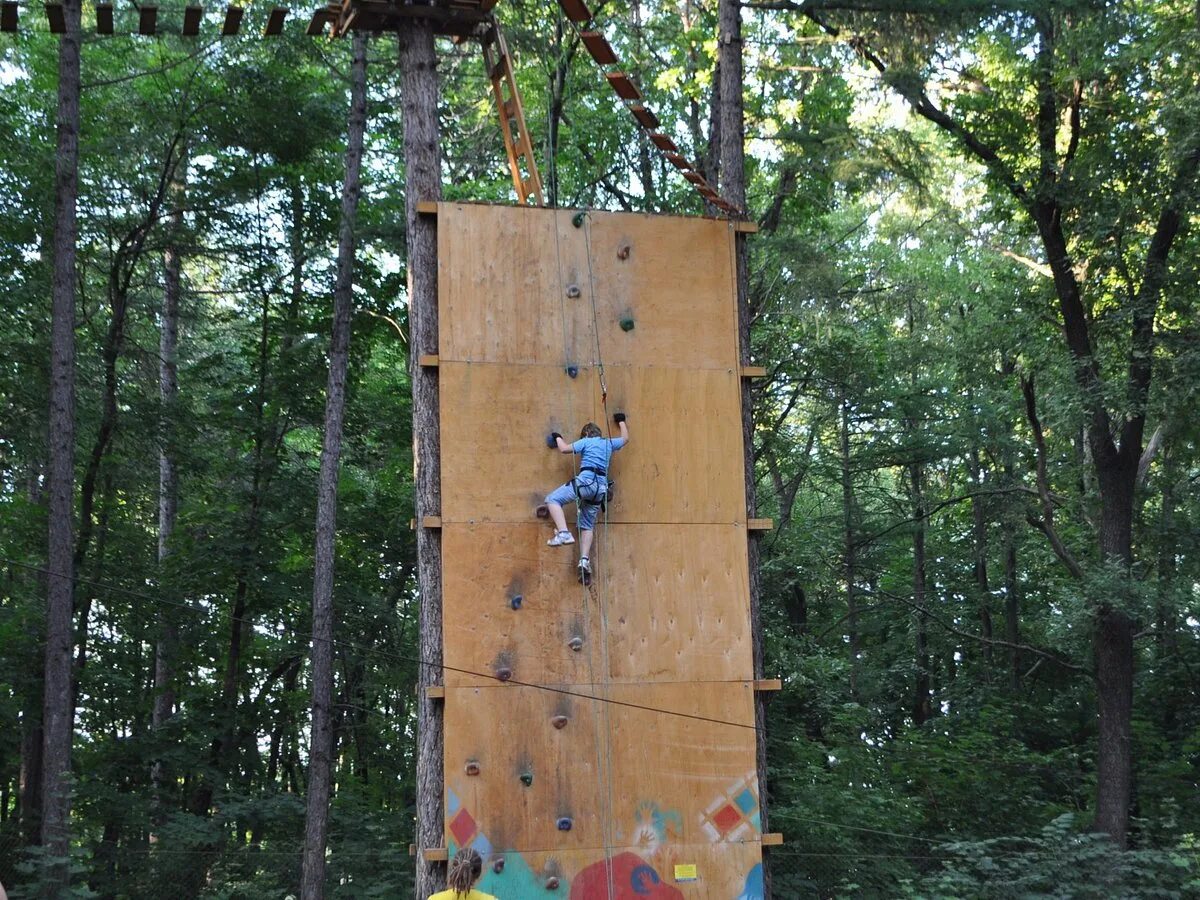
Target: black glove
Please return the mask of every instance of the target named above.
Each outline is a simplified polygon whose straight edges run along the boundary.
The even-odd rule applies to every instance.
[[[626,414],[622,412],[618,412],[613,415],[613,419],[614,423],[619,424],[626,422]]]
[[[557,432],[552,432],[546,439],[547,448],[553,449],[557,449],[557,441],[563,436]]]

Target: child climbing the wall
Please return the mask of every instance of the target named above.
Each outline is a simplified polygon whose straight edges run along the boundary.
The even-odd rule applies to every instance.
[[[609,490],[608,472],[612,454],[629,442],[629,433],[625,413],[615,413],[612,419],[620,431],[617,438],[603,438],[600,426],[590,422],[581,429],[580,439],[568,444],[559,433],[553,432],[547,439],[547,446],[565,454],[575,454],[581,457],[578,476],[556,489],[546,497],[546,506],[556,529],[555,535],[547,542],[551,546],[571,545],[576,541],[567,527],[563,506],[573,501],[577,503],[577,520],[580,532],[579,578],[582,583],[589,584],[591,576],[590,554],[596,519]]]
[[[429,900],[496,900],[495,896],[473,889],[474,884],[480,879],[482,871],[482,857],[474,848],[466,847],[457,851],[449,863],[447,880],[448,890],[436,893],[430,896]]]

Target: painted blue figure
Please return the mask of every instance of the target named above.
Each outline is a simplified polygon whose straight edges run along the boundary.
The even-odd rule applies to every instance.
[[[629,432],[625,413],[615,413],[612,419],[619,429],[619,437],[605,439],[599,426],[590,422],[582,428],[580,439],[572,443],[566,442],[560,433],[554,432],[547,439],[547,446],[565,454],[575,454],[581,457],[578,476],[557,488],[546,497],[546,507],[557,531],[548,543],[551,547],[575,544],[575,539],[567,527],[563,506],[571,502],[577,502],[580,550],[579,573],[581,582],[588,585],[591,576],[590,555],[596,519],[609,490],[608,474],[612,455],[629,442]]]

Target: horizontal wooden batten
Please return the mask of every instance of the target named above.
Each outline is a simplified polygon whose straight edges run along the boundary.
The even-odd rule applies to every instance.
[[[597,64],[603,66],[616,65],[618,60],[614,50],[604,36],[598,32],[586,31],[580,33],[580,37]]]
[[[782,679],[760,679],[754,681],[754,690],[758,692],[773,692],[782,690]]]
[[[142,6],[139,11],[139,20],[138,31],[139,35],[147,36],[151,36],[156,33],[158,8],[155,6]]]
[[[102,3],[96,5],[95,9],[96,15],[96,29],[98,34],[105,35],[112,35],[114,30],[113,7],[111,3]]]
[[[419,356],[418,363],[420,367],[427,368],[438,368],[440,361],[440,357],[435,354],[423,354]]]
[[[280,7],[275,7],[270,11],[267,23],[264,30],[264,34],[270,36],[281,35],[288,10]]]
[[[743,378],[756,378],[765,377],[767,373],[766,367],[756,366],[743,366],[741,370],[741,374]]]
[[[606,73],[606,79],[615,92],[623,99],[632,101],[637,100],[641,100],[642,96],[639,90],[625,73],[620,72]]]
[[[438,203],[435,201],[422,200],[417,202],[417,211],[419,215],[429,215],[436,216],[438,209]]]
[[[764,833],[762,836],[761,842],[763,846],[781,846],[785,842],[782,833]]]
[[[203,12],[202,7],[195,5],[190,5],[185,8],[184,15],[182,33],[185,36],[198,36]]]
[[[51,33],[60,34],[65,33],[66,29],[65,17],[63,7],[60,3],[51,3],[45,5],[45,10],[47,17],[49,28]]]
[[[769,518],[752,518],[747,521],[746,526],[749,531],[768,531],[773,530],[774,526],[773,520]]]

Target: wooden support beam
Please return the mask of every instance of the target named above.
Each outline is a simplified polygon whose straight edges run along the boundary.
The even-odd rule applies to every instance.
[[[234,36],[239,33],[241,22],[245,11],[242,7],[230,5],[227,9],[221,32],[222,36]]]
[[[448,853],[446,848],[427,848],[421,851],[421,857],[425,862],[438,861],[446,861],[448,858]],[[415,845],[409,844],[409,856],[417,856],[417,851]]]
[[[436,201],[418,201],[417,206],[417,211],[419,215],[431,215],[436,216],[438,205]]]
[[[653,112],[643,105],[639,104],[635,104],[630,107],[630,111],[638,122],[646,129],[656,129],[660,127],[660,120]]]
[[[743,366],[741,370],[741,377],[746,378],[752,378],[765,377],[767,373],[766,367],[754,366]]]
[[[618,59],[613,49],[602,33],[591,31],[585,31],[580,33],[580,38],[597,64],[602,66],[617,65]]]
[[[440,529],[442,526],[442,519],[438,516],[424,516],[421,521],[421,527],[428,529]],[[410,530],[416,530],[417,524],[417,520],[414,518],[409,521]]]
[[[741,233],[758,233],[759,227],[757,223],[743,220],[736,220],[732,222],[734,230]]]
[[[582,23],[590,21],[593,15],[582,0],[559,0],[559,5],[570,20],[577,23]]]
[[[98,34],[105,35],[112,35],[114,27],[113,11],[113,7],[111,3],[98,3],[95,8],[96,18],[96,29]]]
[[[139,17],[138,34],[146,36],[154,35],[156,32],[158,6],[142,6],[139,10]]]
[[[620,72],[606,73],[606,78],[618,96],[625,100],[636,101],[640,101],[642,97],[641,93],[625,73]]]
[[[763,833],[761,842],[763,846],[783,846],[784,840],[782,833]]]
[[[15,33],[18,29],[18,23],[19,7],[17,2],[4,2],[0,7],[0,32],[4,32]]]
[[[665,155],[668,161],[672,163],[679,170],[686,171],[691,169],[691,165],[685,157],[678,153],[668,152]]]
[[[62,5],[59,3],[47,3],[45,7],[50,33],[61,34],[66,32],[65,16]]]
[[[435,368],[439,366],[440,359],[438,355],[434,354],[421,354],[418,361],[421,367],[428,367]]]
[[[326,26],[331,18],[328,10],[324,8],[319,8],[313,12],[312,17],[306,29],[306,35],[311,36],[318,36],[324,33]]]
[[[287,8],[277,7],[273,7],[269,14],[267,23],[264,30],[264,35],[273,36],[282,34],[284,22],[288,12]]]
[[[751,531],[769,531],[774,529],[773,520],[769,518],[752,518],[747,521],[747,529]]]
[[[188,5],[184,11],[182,34],[191,37],[198,36],[202,19],[203,11],[202,7],[197,5]]]
[[[754,681],[754,690],[757,692],[770,692],[782,690],[782,679],[761,679]]]
[[[425,690],[425,694],[428,699],[445,699],[446,695],[446,689],[444,685],[428,685]]]

